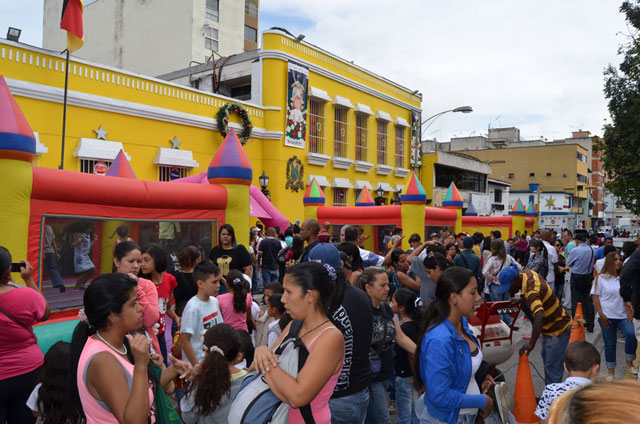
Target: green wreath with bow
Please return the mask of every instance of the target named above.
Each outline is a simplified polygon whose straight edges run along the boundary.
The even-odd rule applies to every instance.
[[[219,109],[217,116],[217,123],[218,129],[223,138],[227,135],[228,131],[229,117],[230,113],[237,113],[242,120],[243,129],[239,137],[240,140],[243,145],[250,139],[253,127],[253,125],[249,117],[247,110],[239,104],[233,102],[229,102]]]

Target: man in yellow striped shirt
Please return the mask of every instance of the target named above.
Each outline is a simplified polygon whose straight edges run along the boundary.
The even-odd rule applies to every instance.
[[[519,271],[516,266],[512,265],[500,271],[499,278],[500,284],[510,286],[510,292],[512,296],[520,292],[523,309],[528,308],[532,316],[532,334],[529,342],[520,349],[520,354],[529,353],[534,349],[537,340],[542,332],[542,356],[545,372],[545,384],[561,383],[564,370],[563,360],[570,336],[571,326],[571,319],[566,313],[564,309],[543,277],[530,270]]]

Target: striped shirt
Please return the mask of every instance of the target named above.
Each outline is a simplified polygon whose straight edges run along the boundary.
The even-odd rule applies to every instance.
[[[566,313],[546,281],[536,273],[530,270],[525,270],[522,274],[522,295],[534,316],[539,312],[543,312],[544,316],[542,331],[542,335],[550,337],[559,335],[571,326],[571,319]]]

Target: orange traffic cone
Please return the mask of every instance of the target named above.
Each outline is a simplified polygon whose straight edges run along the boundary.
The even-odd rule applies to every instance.
[[[582,303],[578,301],[574,317],[570,337],[568,344],[570,344],[575,341],[584,341],[585,337],[584,322],[582,310]]]
[[[534,413],[537,406],[527,353],[520,356],[518,367],[514,397],[515,403],[513,414],[518,424],[532,424],[537,423],[541,420]]]

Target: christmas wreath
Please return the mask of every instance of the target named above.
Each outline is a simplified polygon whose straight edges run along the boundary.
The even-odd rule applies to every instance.
[[[247,110],[237,103],[229,102],[219,109],[217,116],[217,126],[223,138],[227,135],[228,131],[229,115],[234,112],[238,114],[242,120],[243,130],[239,137],[241,142],[243,145],[248,141],[251,136],[253,125],[249,117]]]

